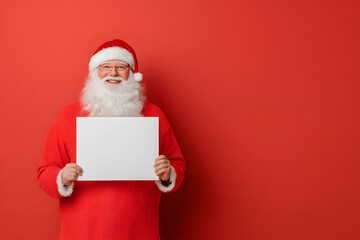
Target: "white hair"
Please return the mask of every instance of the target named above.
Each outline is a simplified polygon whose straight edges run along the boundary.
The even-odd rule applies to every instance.
[[[141,112],[145,101],[144,90],[143,86],[139,82],[135,80],[131,70],[127,81],[119,77],[110,77],[108,76],[102,79],[98,75],[96,69],[95,71],[90,72],[81,93],[81,100],[83,107],[83,109],[89,112],[91,117],[137,117],[142,116]],[[121,80],[121,83],[117,84],[110,84],[105,81],[111,79]]]

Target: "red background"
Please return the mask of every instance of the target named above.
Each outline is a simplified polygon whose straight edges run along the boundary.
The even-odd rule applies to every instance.
[[[330,0],[294,1],[229,0],[217,1],[194,0],[172,1],[112,1],[35,1],[1,1],[0,16],[1,35],[0,46],[0,102],[1,116],[0,133],[1,158],[0,239],[57,239],[59,231],[58,202],[45,194],[36,183],[36,170],[50,126],[61,109],[77,99],[84,82],[90,57],[99,45],[115,38],[122,38],[135,48],[150,100],[164,110],[173,127],[187,160],[188,168],[183,184],[177,192],[162,196],[160,229],[163,239],[226,239],[269,240],[308,239],[345,240],[360,239],[360,126],[360,69],[359,1]]]

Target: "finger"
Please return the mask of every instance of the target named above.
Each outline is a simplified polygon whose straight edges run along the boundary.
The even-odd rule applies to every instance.
[[[78,172],[78,173],[82,173],[83,172],[82,168],[78,167],[75,167],[75,166],[71,168],[72,170]]]
[[[71,167],[66,170],[69,172],[76,172],[79,170],[73,167]]]
[[[78,176],[76,175],[78,174],[70,172],[66,174],[65,177],[67,179],[71,179]]]
[[[78,175],[77,170],[74,170],[70,171],[69,169],[68,174],[72,176]]]
[[[171,162],[167,159],[162,159],[164,160],[159,160],[155,161],[154,165],[152,166],[156,167],[161,164],[168,163],[169,163]]]
[[[71,178],[70,176],[71,180],[77,180],[78,176],[78,174],[74,174],[76,175],[72,175]]]
[[[82,175],[82,172],[78,169],[74,168],[70,168],[68,171],[72,173],[75,173],[79,175]]]
[[[162,162],[160,163],[154,164],[153,167],[156,168],[164,164],[168,164],[166,162]]]
[[[64,171],[66,171],[73,168],[75,167],[71,164],[66,164],[64,168]]]
[[[71,176],[70,179],[71,180],[76,180],[77,179],[77,175],[73,175],[75,176]]]
[[[79,165],[75,164],[75,168],[78,170],[80,171],[78,172],[83,172],[83,170]]]
[[[74,163],[69,163],[64,166],[66,167],[73,167],[77,165]]]
[[[162,160],[156,160],[154,164],[154,166],[157,166],[166,162],[166,160],[164,159]]]
[[[156,159],[160,159],[158,160],[162,159],[166,159],[167,158],[163,155],[158,156]]]
[[[167,172],[168,170],[169,169],[165,168],[160,170],[156,172],[155,172],[157,176],[161,176],[160,175]]]
[[[76,173],[79,175],[82,175],[83,172],[79,169],[76,169]]]
[[[70,181],[74,181],[78,178],[74,177],[72,177],[67,179]]]
[[[72,181],[76,180],[76,177],[73,177],[67,176],[63,178],[64,182]]]
[[[165,164],[162,164],[156,167],[155,170],[156,171],[157,171],[163,168],[167,168],[171,165],[167,163],[163,163]]]
[[[168,172],[166,171],[170,172],[169,168],[170,169],[169,167],[164,167],[166,168],[162,168],[154,170],[155,173],[163,172],[161,173],[166,172]]]
[[[77,169],[81,172],[83,172],[83,170],[80,166],[75,163],[69,163],[65,165],[65,168],[68,169],[73,168]]]

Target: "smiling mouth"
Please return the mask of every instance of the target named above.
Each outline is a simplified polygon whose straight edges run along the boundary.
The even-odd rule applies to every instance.
[[[120,80],[106,80],[107,83],[114,84],[118,84],[122,81]]]

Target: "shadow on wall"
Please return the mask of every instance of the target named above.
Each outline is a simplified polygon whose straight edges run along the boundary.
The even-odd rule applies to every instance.
[[[159,210],[160,212],[160,218],[159,222],[160,228],[160,233],[161,239],[165,240],[169,239],[176,240],[180,240],[186,239],[186,236],[188,236],[188,232],[191,232],[195,226],[190,226],[191,221],[199,212],[199,208],[198,203],[206,200],[202,199],[204,195],[201,194],[197,189],[198,184],[202,185],[205,183],[193,175],[188,169],[185,173],[185,177],[182,184],[179,189],[172,193],[163,193],[161,198]],[[189,168],[189,164],[187,167]]]

